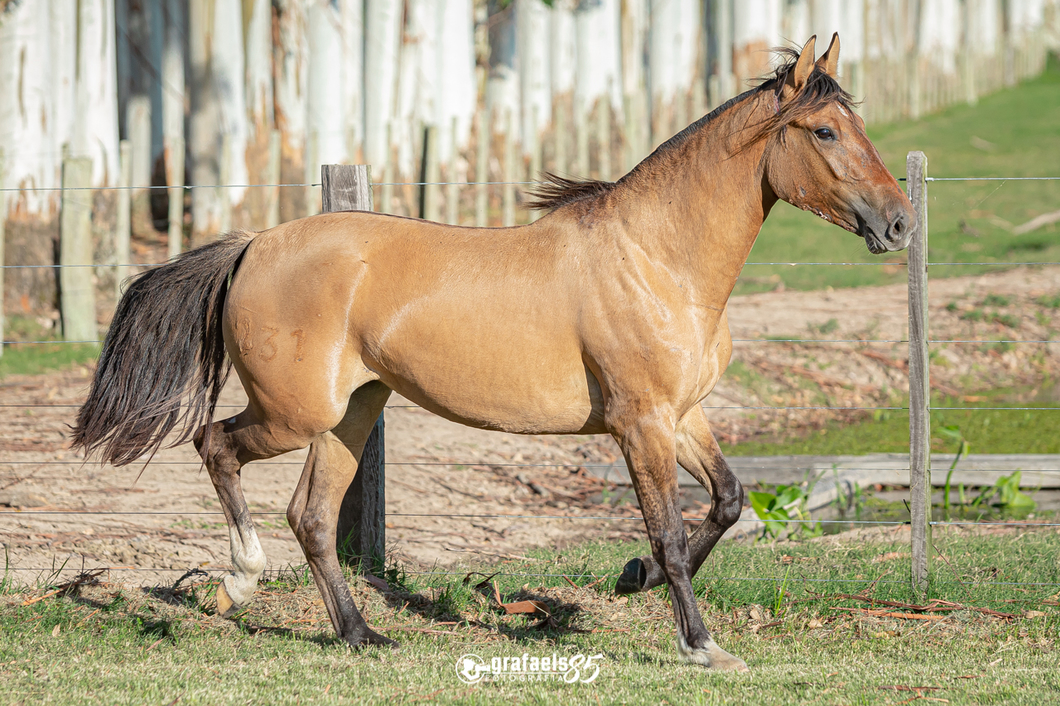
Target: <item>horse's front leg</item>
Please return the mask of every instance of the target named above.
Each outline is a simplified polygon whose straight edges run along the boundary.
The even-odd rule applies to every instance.
[[[703,621],[696,603],[692,587],[688,543],[681,516],[677,485],[676,440],[672,424],[660,413],[639,418],[629,425],[612,426],[612,432],[624,453],[641,507],[654,559],[669,583],[677,630],[677,645],[680,656],[686,661],[714,669],[748,671],[745,662],[721,649],[713,640]]]
[[[679,422],[676,432],[676,450],[678,463],[683,467],[705,488],[711,493],[711,506],[707,517],[692,534],[689,540],[690,573],[694,577],[717,542],[740,518],[744,498],[742,485],[727,464],[711,430],[702,407],[696,405]],[[666,582],[665,576],[659,564],[649,555],[628,561],[616,585],[616,593],[625,594],[647,591]]]

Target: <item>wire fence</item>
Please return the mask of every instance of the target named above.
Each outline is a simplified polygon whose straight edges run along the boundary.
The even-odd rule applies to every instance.
[[[636,508],[629,507],[624,514],[524,513],[426,513],[386,512],[386,519],[444,518],[450,520],[482,520],[599,523],[619,522],[636,524],[642,520]],[[22,518],[110,517],[224,517],[220,511],[128,511],[47,509],[0,512],[0,523]],[[777,404],[767,404],[703,405],[708,410],[772,411],[873,412],[910,412],[909,406],[888,404]],[[612,469],[616,464],[588,463],[500,462],[484,459],[460,461],[426,461],[386,462],[385,467],[494,467],[508,469]],[[733,338],[735,346],[780,345],[820,346],[829,345],[909,344],[908,337],[825,338],[767,337]],[[1017,529],[1040,529],[1060,527],[1060,522],[1021,520],[929,520],[930,527],[1001,527]],[[775,521],[781,524],[805,526],[808,522],[837,527],[879,526],[898,528],[909,525],[909,521],[874,519],[869,520],[792,517]],[[927,339],[931,345],[1055,345],[1054,338],[945,338]],[[747,261],[746,266],[835,267],[908,267],[907,262],[795,261]],[[372,187],[410,186],[523,186],[538,183],[533,181],[406,181],[373,182]],[[165,263],[114,263],[3,265],[2,270],[29,270],[75,268],[151,268]],[[927,267],[1037,267],[1060,264],[1052,261],[927,261]],[[1058,406],[1003,406],[931,405],[931,411],[1016,411],[1040,413],[1057,412]],[[990,177],[926,177],[925,182],[1060,181],[1058,176]],[[78,460],[25,460],[8,454],[0,462],[9,467],[74,467],[83,463]],[[293,183],[289,184],[189,185],[178,187],[183,190],[229,188],[319,188],[321,183]],[[80,405],[66,402],[23,402],[0,404],[0,408],[9,410],[74,409]],[[43,339],[2,341],[3,345],[70,344],[101,344],[102,340],[86,338],[79,340],[56,341]],[[501,573],[522,577],[602,577],[596,574],[557,574],[521,571]],[[175,573],[183,568],[116,566],[111,571]],[[0,189],[9,192],[101,191],[96,188],[43,187],[26,189]],[[880,579],[791,578],[785,580],[814,582],[879,583]],[[57,567],[8,566],[7,571],[38,573],[55,572]],[[774,581],[772,577],[738,576],[710,576],[709,579],[737,581]],[[409,571],[410,575],[461,576],[466,572],[431,571]],[[1054,586],[1058,584],[1031,582],[987,582],[991,585]],[[105,187],[105,191],[171,189],[167,186],[143,187]],[[746,512],[737,525],[761,526],[761,520]],[[304,461],[262,460],[254,465],[302,465]],[[880,466],[845,464],[844,471],[876,471]],[[259,517],[284,517],[283,511],[252,511],[251,515]],[[165,460],[165,465],[200,466],[200,461]],[[417,405],[389,404],[386,409],[412,409]],[[704,517],[685,516],[685,523],[703,523]],[[1060,468],[1042,468],[1035,473],[1060,473]],[[890,471],[908,471],[909,465],[896,464]],[[218,409],[239,409],[239,405],[220,405]],[[1000,471],[1013,473],[1020,469],[1014,466]],[[882,583],[906,583],[897,579]],[[221,566],[209,571],[225,572]]]

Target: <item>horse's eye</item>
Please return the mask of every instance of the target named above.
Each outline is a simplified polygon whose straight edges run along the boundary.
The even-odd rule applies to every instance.
[[[826,127],[815,129],[814,134],[821,140],[835,140],[835,135],[831,129]]]

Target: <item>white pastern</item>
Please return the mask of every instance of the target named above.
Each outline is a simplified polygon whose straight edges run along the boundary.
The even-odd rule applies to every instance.
[[[258,581],[266,565],[266,557],[253,527],[249,525],[243,528],[230,527],[231,556],[234,573],[224,578],[224,586],[231,599],[238,605],[246,605],[252,597]]]
[[[679,634],[677,638],[677,647],[680,656],[684,661],[702,666],[706,668],[724,671],[735,671],[746,672],[750,670],[744,661],[728,653],[722,649],[712,640],[708,640],[706,647],[696,648],[690,648],[683,636]]]

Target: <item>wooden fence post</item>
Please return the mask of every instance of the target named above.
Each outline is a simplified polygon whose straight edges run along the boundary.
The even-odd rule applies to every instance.
[[[281,176],[281,132],[275,129],[270,132],[269,140],[268,165],[267,170],[269,182],[275,186],[269,187],[269,198],[266,213],[265,228],[273,228],[280,224],[280,201],[281,197],[279,184]]]
[[[116,268],[114,273],[115,301],[120,301],[122,283],[127,279],[130,273],[131,203],[132,196],[133,146],[130,140],[123,140],[120,144],[120,164],[116,222],[114,236],[114,248]]]
[[[459,186],[456,181],[457,177],[459,157],[458,144],[458,126],[457,119],[454,115],[451,122],[450,157],[447,167],[446,204],[446,223],[453,225],[459,225]]]
[[[515,159],[515,142],[516,116],[514,112],[509,109],[506,115],[506,130],[504,136],[503,172],[502,203],[502,226],[510,227],[515,225],[515,186],[516,176]]]
[[[931,530],[930,427],[930,391],[928,345],[928,284],[927,261],[928,252],[927,161],[924,152],[914,151],[907,155],[907,191],[917,216],[917,226],[910,241],[908,259],[909,357],[910,488],[912,584],[915,593],[919,598],[925,596],[929,586]]]
[[[68,157],[63,161],[62,176],[62,199],[60,229],[60,304],[63,335],[65,341],[95,341],[98,336],[95,313],[95,292],[93,282],[92,211],[92,192],[91,188],[92,162],[90,158]]]
[[[364,571],[372,571],[375,565],[381,565],[385,557],[384,417],[381,413],[363,449],[358,470],[342,501],[338,519],[337,544],[340,560],[349,564],[359,563]],[[373,211],[370,170],[367,165],[322,165],[322,211],[326,213],[345,210]]]
[[[168,206],[168,257],[173,258],[180,254],[182,246],[184,219],[184,175],[185,147],[183,138],[176,137],[167,149],[166,159]]]

